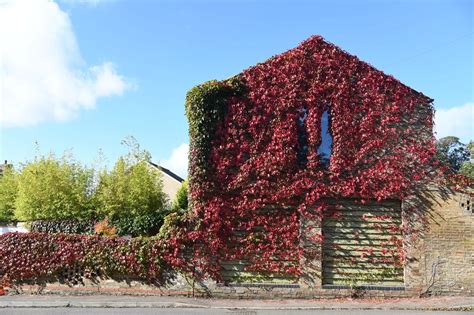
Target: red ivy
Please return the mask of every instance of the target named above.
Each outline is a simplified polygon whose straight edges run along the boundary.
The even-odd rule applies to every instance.
[[[7,233],[0,236],[0,277],[5,276],[13,280],[29,279],[47,276],[56,276],[66,268],[79,265],[88,273],[103,276],[126,275],[161,283],[166,281],[170,270],[170,265],[167,261],[163,243],[155,239],[134,239],[130,240],[119,237],[108,237],[68,234],[30,233]]]
[[[225,115],[222,121],[218,121],[207,161],[211,176],[190,178],[194,208],[202,223],[193,238],[200,240],[199,261],[206,261],[210,273],[218,277],[219,262],[245,258],[252,264],[247,269],[298,273],[300,217],[310,215],[308,209],[316,209],[316,217],[320,217],[327,208],[322,200],[327,197],[357,197],[362,200],[395,198],[402,199],[413,192],[416,187],[432,177],[435,148],[432,134],[433,118],[432,100],[317,36],[310,38],[297,47],[246,70],[239,77],[247,91],[241,96],[232,95],[227,98]],[[325,110],[330,110],[330,128],[333,140],[332,153],[329,167],[325,170],[316,152],[321,142],[321,117]],[[309,146],[306,165],[302,168],[297,161],[298,143],[297,118],[304,106],[309,112],[306,122]],[[192,169],[194,156],[200,152],[192,151],[190,159]],[[207,187],[219,187],[211,192]]]

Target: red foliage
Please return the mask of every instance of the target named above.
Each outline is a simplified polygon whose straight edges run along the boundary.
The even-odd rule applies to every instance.
[[[402,199],[413,192],[415,186],[429,179],[435,150],[432,134],[432,100],[324,40],[320,37],[311,37],[299,46],[244,71],[239,77],[247,88],[246,95],[228,97],[225,119],[218,124],[208,159],[208,165],[212,175],[205,178],[191,178],[190,185],[196,213],[202,220],[199,230],[194,236],[206,245],[198,250],[199,261],[206,261],[210,274],[218,275],[219,261],[246,258],[252,263],[248,269],[298,273],[298,267],[284,262],[297,262],[300,254],[299,240],[300,216],[310,216],[308,209],[316,209],[316,216],[320,217],[327,207],[321,200],[326,197],[358,197],[362,200],[395,198]],[[331,112],[330,128],[333,140],[332,155],[327,170],[321,163],[317,151],[321,141],[321,116],[326,109]],[[309,146],[306,165],[302,168],[297,162],[298,143],[297,124],[299,112],[305,106],[309,112],[306,122]],[[275,210],[259,211],[270,206],[276,206]],[[236,231],[244,231],[243,237],[236,236]],[[205,187],[220,187],[213,192]],[[279,211],[288,206],[291,211]]]
[[[468,177],[462,174],[448,174],[442,179],[444,180],[443,185],[457,191],[470,195],[471,197],[474,196],[473,190],[474,186],[474,179]]]
[[[108,237],[68,234],[30,233],[7,233],[0,236],[0,275],[13,280],[18,280],[34,278],[45,276],[54,276],[66,268],[79,265],[89,272],[101,275],[111,276],[119,274],[138,277],[158,282],[166,280],[165,276],[169,269],[169,265],[164,258],[163,244],[159,240],[147,239],[136,239],[130,240],[118,237]]]

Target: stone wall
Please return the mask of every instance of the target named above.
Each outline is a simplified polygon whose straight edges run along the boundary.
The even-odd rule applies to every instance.
[[[416,246],[417,251],[415,257],[418,262],[414,262],[419,268],[419,279],[408,279],[409,283],[418,282],[423,293],[430,294],[453,295],[474,295],[474,214],[472,210],[472,198],[465,194],[448,192],[438,189],[434,189],[424,194],[425,200],[431,201],[429,214],[427,218],[428,222],[427,229],[424,233],[422,240]]]

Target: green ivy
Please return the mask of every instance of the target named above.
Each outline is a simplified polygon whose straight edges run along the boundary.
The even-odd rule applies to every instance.
[[[229,97],[243,95],[246,91],[246,87],[238,75],[223,81],[218,81],[214,80],[206,82],[193,88],[187,93],[185,107],[189,124],[190,146],[190,170],[189,177],[191,181],[199,182],[207,177],[209,170],[208,163],[208,159],[211,148],[211,143],[214,138],[215,132],[219,122],[223,121],[225,114],[227,101]]]

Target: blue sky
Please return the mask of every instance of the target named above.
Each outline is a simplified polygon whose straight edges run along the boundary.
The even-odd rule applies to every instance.
[[[111,163],[125,150],[119,143],[128,135],[136,136],[142,147],[152,152],[153,159],[183,175],[186,165],[187,124],[184,114],[185,93],[193,86],[211,79],[224,79],[275,54],[286,51],[313,34],[320,34],[326,39],[415,89],[435,99],[439,135],[458,135],[464,142],[474,137],[473,57],[474,53],[473,5],[471,1],[238,1],[66,0],[56,2],[41,0],[0,0],[0,16],[10,34],[0,33],[0,50],[6,51],[0,71],[3,81],[0,108],[0,159],[17,163],[33,158],[36,140],[42,152],[72,150],[77,159],[91,164],[100,148]]]

